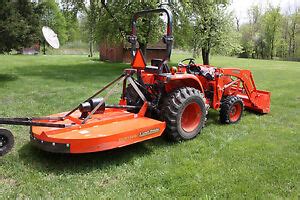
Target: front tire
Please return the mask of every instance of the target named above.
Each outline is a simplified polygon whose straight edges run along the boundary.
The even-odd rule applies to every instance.
[[[13,148],[14,144],[14,137],[12,133],[8,130],[3,128],[0,128],[0,156],[3,156],[9,152]]]
[[[220,122],[224,124],[231,124],[236,123],[241,119],[244,108],[244,105],[242,99],[236,96],[227,96],[222,102],[220,112]]]
[[[162,111],[163,117],[166,122],[167,126],[165,132],[166,136],[170,139],[174,141],[188,140],[196,137],[201,131],[204,126],[206,119],[207,112],[206,108],[204,95],[198,90],[194,88],[187,87],[183,87],[174,91],[166,100]]]

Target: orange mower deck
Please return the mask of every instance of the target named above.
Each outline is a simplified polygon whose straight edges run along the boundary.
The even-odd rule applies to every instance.
[[[87,123],[82,125],[81,120],[77,119],[80,117],[80,112],[76,112],[71,116],[68,117],[63,121],[56,122],[66,124],[75,123],[75,125],[65,129],[45,127],[37,127],[33,126],[31,129],[31,140],[33,144],[46,151],[64,153],[84,153],[102,151],[125,146],[160,136],[163,132],[165,128],[165,122],[159,121],[128,112],[126,110],[114,109],[106,109],[103,114],[95,114]],[[64,116],[65,112],[57,115],[51,116],[52,117]]]

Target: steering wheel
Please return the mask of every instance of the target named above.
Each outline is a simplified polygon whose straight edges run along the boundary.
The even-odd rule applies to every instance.
[[[187,58],[183,60],[178,63],[178,67],[186,67],[186,69],[187,73],[192,74],[194,73],[191,71],[191,66],[196,66],[195,61],[195,59],[193,58]],[[189,61],[189,62],[186,66],[183,64],[185,61]]]
[[[184,66],[184,62],[187,61],[189,61],[188,66],[189,67],[191,65],[195,65],[195,59],[193,58],[187,58],[183,60],[182,60],[178,63],[178,67],[183,67]]]

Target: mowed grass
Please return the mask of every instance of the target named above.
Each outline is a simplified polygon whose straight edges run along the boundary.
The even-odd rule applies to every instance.
[[[20,126],[6,126],[15,134],[16,144],[11,153],[0,158],[0,199],[12,198],[81,199],[126,199],[130,198],[139,199],[189,198],[198,199],[224,198],[235,199],[247,198],[270,199],[300,199],[300,193],[300,93],[300,63],[230,58],[226,57],[212,57],[212,64],[221,67],[238,67],[252,69],[258,88],[272,91],[271,114],[265,115],[245,112],[241,121],[234,125],[221,125],[218,121],[218,112],[210,110],[207,125],[196,139],[179,143],[171,143],[159,138],[122,148],[104,152],[80,155],[60,155],[43,152],[32,147],[29,142],[29,128]],[[105,63],[82,56],[0,56],[0,117],[31,116],[43,116],[71,109],[106,83],[119,75],[128,64]],[[172,59],[173,64],[185,57],[191,57],[187,54],[176,54]]]

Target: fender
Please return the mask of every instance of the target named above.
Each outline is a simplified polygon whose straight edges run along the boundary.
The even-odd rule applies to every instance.
[[[168,93],[173,91],[178,88],[185,87],[192,87],[197,89],[203,93],[204,93],[204,90],[202,85],[198,78],[194,75],[190,74],[175,74],[168,77],[167,78],[165,88]]]

